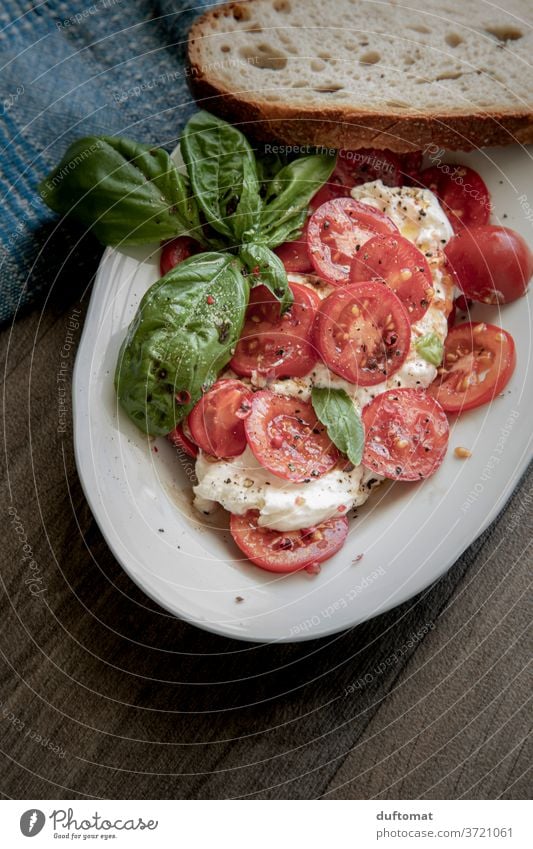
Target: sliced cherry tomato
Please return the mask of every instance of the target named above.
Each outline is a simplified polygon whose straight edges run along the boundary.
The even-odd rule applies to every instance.
[[[232,379],[218,380],[205,394],[189,414],[188,423],[193,440],[204,452],[219,458],[238,456],[245,450],[246,444],[244,421],[251,411],[252,392],[240,381]]]
[[[309,220],[308,227],[308,248],[312,263],[317,273],[333,285],[342,285],[349,282],[350,267],[352,259],[363,244],[376,234],[385,234],[398,233],[398,229],[391,219],[373,207],[350,198],[340,198],[324,204],[315,211]]]
[[[252,412],[245,421],[246,436],[251,449],[259,463],[274,474],[289,481],[300,482],[319,477],[332,469],[339,459],[339,452],[328,437],[326,429],[319,421],[311,404],[292,397],[278,395],[266,390],[254,393],[252,404]]]
[[[375,385],[384,381],[400,368],[409,352],[411,333],[409,317],[401,302],[391,289],[382,283],[368,282],[344,287],[334,292],[323,301],[317,320],[316,335],[317,346],[327,367],[353,384],[364,386]]]
[[[362,417],[365,430],[365,443],[363,463],[366,467],[385,477],[396,480],[413,481],[428,477],[435,472],[442,462],[447,449],[449,430],[447,418],[441,406],[423,390],[400,388],[382,393],[364,408]]]
[[[491,208],[490,194],[486,185],[478,173],[466,166],[456,164],[444,165],[429,168],[422,171],[419,177],[419,181],[433,192],[438,198],[456,233],[464,227],[468,228],[486,224],[490,218]]]
[[[525,294],[530,279],[533,273],[533,255],[526,242],[518,233],[511,229],[492,225],[486,225],[462,231],[453,237],[445,248],[445,255],[459,286],[467,297],[473,300],[489,304],[501,304],[513,301]]]
[[[397,186],[401,185],[400,161],[397,155],[387,149],[379,149],[363,148],[356,150],[349,150],[343,149],[339,150],[334,175],[338,178],[342,185],[349,188],[369,182],[380,180],[387,186]]]
[[[299,239],[290,242],[286,242],[279,246],[274,251],[282,261],[287,272],[309,273],[314,269],[309,256],[307,244],[307,221]]]
[[[187,258],[202,251],[202,246],[195,240],[186,236],[182,236],[165,243],[162,247],[160,262],[160,270],[161,276],[165,275],[173,268]]]
[[[442,367],[437,378],[428,390],[447,412],[457,412],[474,408],[489,402],[503,391],[513,373],[516,363],[516,355],[514,341],[511,335],[497,326],[481,323],[464,323],[452,328],[446,339]]]
[[[320,298],[310,287],[296,283],[291,283],[290,287],[295,299],[289,311],[281,317],[279,303],[264,284],[253,288],[246,314],[246,321],[230,365],[234,372],[242,376],[249,376],[255,371],[270,378],[291,377],[300,377],[306,375],[313,367],[317,360],[317,354],[313,345],[312,332],[316,311],[320,303]]]
[[[244,554],[256,565],[268,571],[280,573],[294,572],[320,563],[330,558],[341,549],[346,539],[348,531],[348,522],[346,517],[333,518],[312,528],[296,531],[284,532],[258,527],[258,511],[250,511],[242,516],[231,514],[230,528],[234,541]]]
[[[170,442],[177,448],[185,452],[189,456],[195,458],[198,454],[198,448],[184,432],[182,424],[178,424],[167,436]]]
[[[412,323],[418,321],[426,312],[433,294],[431,271],[424,255],[408,240],[398,235],[396,236],[374,236],[358,252],[351,263],[351,282],[356,283],[372,280],[385,282],[394,292],[403,304]]]
[[[423,152],[422,150],[399,154],[400,166],[400,171],[403,183],[410,185],[414,182],[418,182],[423,160]]]

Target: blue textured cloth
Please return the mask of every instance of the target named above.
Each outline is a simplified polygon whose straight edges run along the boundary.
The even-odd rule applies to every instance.
[[[30,3],[26,0],[2,0],[0,7],[0,135],[3,202],[0,229],[0,324],[9,320],[21,310],[48,297],[68,302],[78,296],[94,275],[102,249],[95,239],[70,225],[58,225],[58,218],[37,198],[36,187],[76,137],[93,134],[126,135],[143,142],[154,143],[171,149],[195,106],[187,87],[184,63],[187,33],[193,19],[211,4],[204,0],[114,0],[52,0]]]

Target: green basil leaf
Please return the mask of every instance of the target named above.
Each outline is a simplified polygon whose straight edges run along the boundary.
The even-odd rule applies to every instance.
[[[435,366],[439,366],[442,360],[443,354],[443,343],[437,334],[430,332],[422,337],[415,343],[415,347],[419,355],[428,362]]]
[[[312,392],[312,403],[316,414],[321,423],[326,427],[329,437],[339,450],[346,455],[355,466],[361,464],[364,446],[364,431],[361,419],[357,412],[351,399],[343,389],[313,387]]]
[[[198,209],[186,179],[177,170],[168,153],[162,149],[154,148],[124,138],[106,137],[87,137],[74,142],[68,149],[60,163],[39,186],[39,191],[45,203],[56,212],[63,214],[71,213],[73,217],[92,229],[97,238],[106,245],[135,245],[156,242],[186,233],[203,242]]]
[[[244,242],[253,241],[260,218],[262,207],[262,201],[258,189],[257,175],[247,159],[243,161],[243,180],[240,198],[233,217],[231,220],[231,224],[235,237],[238,242]]]
[[[268,185],[260,225],[260,240],[270,247],[275,247],[283,242],[297,238],[305,221],[309,201],[322,185],[327,181],[335,166],[335,157],[320,154],[302,157],[281,168]]]
[[[239,260],[228,254],[205,252],[189,258],[173,269],[146,292],[121,348],[116,368],[115,381],[119,402],[138,427],[150,435],[161,435],[169,432],[188,414],[203,392],[216,380],[218,373],[229,361],[243,326],[249,295],[249,287]],[[176,397],[182,393],[179,404]]]
[[[294,298],[288,283],[287,274],[282,262],[277,255],[265,246],[251,243],[242,245],[239,256],[249,272],[258,271],[258,275],[253,278],[254,284],[263,283],[280,302],[281,314],[285,313],[293,303]]]
[[[289,157],[284,154],[274,153],[267,153],[260,151],[256,151],[256,160],[258,176],[261,184],[262,192],[265,196],[270,183],[283,167],[284,167],[291,161]]]
[[[181,149],[195,196],[209,224],[226,238],[239,242],[243,233],[252,234],[259,224],[262,205],[254,152],[246,138],[239,130],[226,122],[206,112],[202,111],[195,114],[188,122],[181,140]]]

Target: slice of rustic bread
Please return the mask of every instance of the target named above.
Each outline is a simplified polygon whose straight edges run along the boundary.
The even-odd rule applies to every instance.
[[[215,7],[196,21],[189,34],[189,77],[191,89],[206,109],[247,125],[247,132],[264,139],[276,138],[288,144],[317,144],[335,147],[371,146],[406,151],[433,143],[452,149],[469,149],[483,145],[533,142],[533,0],[505,0],[505,9],[485,0],[252,0]]]

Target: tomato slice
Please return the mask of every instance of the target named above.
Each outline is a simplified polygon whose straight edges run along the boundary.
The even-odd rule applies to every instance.
[[[184,432],[182,424],[178,424],[167,436],[169,440],[175,447],[184,452],[189,456],[195,458],[198,454],[198,448]]]
[[[375,385],[384,381],[400,368],[409,352],[411,333],[409,317],[398,297],[384,283],[366,282],[345,287],[334,292],[323,301],[317,320],[316,341],[320,353],[328,368],[352,383],[364,386]]]
[[[499,327],[481,322],[482,323],[463,323],[452,328],[446,339],[442,366],[436,379],[428,390],[447,412],[457,412],[474,408],[489,402],[503,391],[513,373],[516,363],[516,355],[514,341],[511,335]]]
[[[243,553],[256,565],[268,571],[280,573],[288,573],[298,571],[322,562],[330,558],[341,549],[346,539],[348,531],[348,521],[345,517],[333,518],[312,528],[297,531],[283,532],[259,527],[257,523],[259,515],[257,511],[250,511],[242,516],[231,514],[230,528],[234,541]]]
[[[394,292],[403,304],[412,323],[418,321],[426,312],[433,294],[431,271],[424,255],[408,240],[399,236],[374,236],[358,252],[352,261],[351,270],[351,282],[356,283],[372,280],[385,282]]]
[[[433,192],[438,198],[455,231],[459,231],[464,227],[468,228],[485,224],[489,221],[491,210],[491,203],[489,191],[479,174],[469,167],[457,164],[445,164],[423,170],[420,174],[419,181]]]
[[[275,475],[294,482],[300,482],[319,477],[332,469],[339,459],[339,452],[328,437],[326,429],[319,421],[311,404],[292,397],[278,395],[266,390],[254,393],[252,404],[252,411],[245,421],[245,431],[249,446],[259,463]]]
[[[362,245],[375,234],[385,234],[398,233],[398,229],[391,219],[373,207],[350,198],[340,198],[325,203],[314,212],[308,222],[308,246],[310,258],[317,273],[333,285],[342,285],[349,282],[350,266],[353,258]]]
[[[232,379],[223,379],[218,381],[205,394],[192,410],[188,417],[188,424],[193,440],[204,452],[219,458],[238,456],[245,450],[246,444],[244,421],[251,411],[252,392],[240,381]]]
[[[282,261],[287,272],[308,273],[314,269],[309,256],[307,244],[307,221],[299,239],[290,242],[286,242],[276,248],[274,251]]]
[[[446,258],[459,286],[467,297],[476,301],[489,304],[500,304],[512,302],[525,294],[533,271],[533,255],[526,242],[519,233],[511,229],[493,225],[486,225],[463,230],[452,238],[446,246],[445,251]]]
[[[253,287],[246,315],[246,321],[230,365],[234,372],[242,376],[249,376],[255,371],[270,378],[291,377],[300,377],[306,375],[313,367],[317,360],[317,354],[313,345],[312,332],[315,315],[320,302],[319,296],[309,287],[296,283],[291,283],[290,287],[295,299],[289,311],[281,317],[279,303],[265,285]]]
[[[334,174],[344,186],[349,188],[369,182],[380,180],[387,186],[393,187],[401,185],[401,174],[399,157],[391,151],[384,149],[363,148],[356,150],[349,150],[343,149],[339,150]]]
[[[162,277],[181,262],[189,257],[202,251],[202,247],[198,241],[186,236],[181,236],[165,243],[162,247],[160,262],[160,272]]]
[[[385,391],[364,408],[362,417],[365,430],[365,447],[362,461],[366,467],[387,478],[396,480],[413,481],[428,477],[434,473],[443,461],[447,449],[449,430],[447,418],[441,406],[423,390],[402,388]]]

